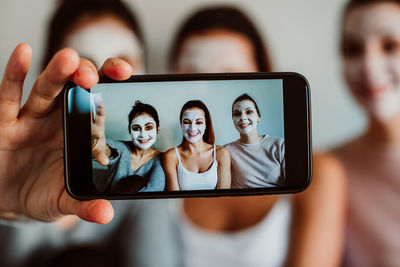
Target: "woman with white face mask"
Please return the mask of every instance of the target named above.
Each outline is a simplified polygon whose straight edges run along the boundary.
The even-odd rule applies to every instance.
[[[144,41],[140,26],[133,11],[129,8],[120,0],[66,0],[61,2],[50,22],[45,54],[43,62],[44,68],[57,50],[67,47],[74,49],[83,58],[90,60],[98,70],[107,58],[121,58],[131,65],[135,74],[144,74],[146,69]]]
[[[229,152],[223,147],[214,145],[214,133],[210,114],[204,103],[198,100],[193,100],[186,103],[182,108],[180,114],[180,121],[183,137],[182,144],[166,152],[163,163],[166,174],[167,184],[167,190],[201,190],[224,189],[230,188],[231,183],[230,168],[230,159]]]
[[[234,125],[240,135],[240,139],[224,146],[231,152],[232,168],[232,188],[250,188],[264,187],[286,186],[284,174],[285,168],[285,152],[284,139],[267,135],[262,136],[258,134],[257,127],[261,117],[257,104],[249,95],[243,94],[233,101],[232,108],[232,118]]]
[[[335,149],[334,152],[342,162],[348,178],[348,216],[345,261],[344,265],[357,267],[388,266],[400,266],[400,229],[399,225],[400,217],[400,106],[400,1],[396,0],[381,1],[375,0],[364,1],[358,0],[350,0],[345,9],[342,24],[341,49],[344,69],[343,73],[349,89],[353,96],[365,111],[367,122],[366,132],[357,138]]]
[[[199,198],[187,198],[172,207],[176,215],[174,221],[181,233],[182,242],[185,246],[183,257],[185,265],[204,266],[338,266],[341,251],[343,222],[344,187],[342,174],[339,169],[329,173],[323,172],[325,168],[339,165],[332,156],[319,155],[314,158],[313,183],[304,193],[291,196],[279,196]],[[237,8],[224,5],[201,9],[190,16],[178,31],[172,46],[169,63],[172,72],[179,73],[272,71],[270,58],[260,33],[247,15]],[[282,183],[282,168],[284,164],[283,141],[258,135],[256,126],[260,116],[256,110],[256,102],[243,99],[237,106],[250,106],[253,112],[245,123],[238,122],[238,130],[245,147],[258,148],[266,155],[265,142],[271,150],[275,150],[277,155],[270,166],[275,179],[261,181],[257,184],[241,181],[232,181],[233,187],[238,187],[238,183],[244,187],[261,185],[275,186]],[[253,175],[254,162],[247,165],[237,157],[238,148],[231,151],[231,172],[234,179],[234,172],[241,173],[248,172]],[[174,157],[175,151],[171,150],[169,156]],[[233,148],[232,143],[227,148]]]
[[[150,105],[136,101],[129,115],[129,125],[128,129],[132,139],[131,141],[117,141],[105,138],[105,111],[104,104],[100,102],[98,105],[95,123],[92,126],[92,153],[99,163],[107,167],[106,180],[102,185],[103,189],[101,191],[112,194],[115,193],[128,193],[158,191],[163,191],[165,186],[165,175],[160,162],[161,153],[152,147],[156,141],[160,126],[157,111]]]

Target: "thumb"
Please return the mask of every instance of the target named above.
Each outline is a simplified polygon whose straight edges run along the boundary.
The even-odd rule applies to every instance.
[[[109,223],[112,219],[114,215],[114,210],[110,202],[106,200],[99,200],[81,201],[74,199],[68,195],[68,193],[64,190],[60,199],[59,204],[59,208],[60,212],[64,215],[76,215],[85,221],[97,223],[101,224],[105,224]]]

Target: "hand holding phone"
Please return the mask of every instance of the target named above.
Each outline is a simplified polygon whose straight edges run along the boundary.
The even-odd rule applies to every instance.
[[[82,202],[72,198],[68,195],[64,187],[62,123],[61,117],[62,109],[60,94],[65,84],[69,80],[82,87],[86,88],[94,86],[98,79],[98,74],[92,63],[84,59],[80,59],[76,52],[70,49],[64,49],[55,54],[42,74],[38,77],[26,103],[21,108],[22,89],[32,55],[32,51],[28,44],[20,44],[16,48],[10,58],[0,86],[0,137],[0,218],[14,220],[21,218],[26,218],[44,221],[53,221],[65,215],[74,214],[85,220],[100,223],[107,223],[113,218],[113,210],[111,204],[104,200],[98,200]],[[127,79],[131,74],[130,68],[127,63],[116,65],[115,61],[122,61],[117,59],[111,59],[103,66],[102,71],[110,74],[113,79]]]

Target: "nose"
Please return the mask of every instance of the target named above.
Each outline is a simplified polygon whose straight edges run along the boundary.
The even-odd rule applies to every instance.
[[[384,62],[384,55],[381,54],[377,48],[371,45],[365,48],[365,52],[362,58],[362,67],[361,72],[362,76],[365,80],[367,82],[370,84],[375,84],[376,81],[381,78],[381,73],[384,68],[383,64]]]

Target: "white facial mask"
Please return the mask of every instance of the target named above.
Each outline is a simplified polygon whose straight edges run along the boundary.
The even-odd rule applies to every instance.
[[[183,135],[186,140],[191,143],[196,143],[202,139],[205,132],[206,127],[206,123],[203,111],[198,109],[189,109],[184,112],[182,117],[181,126]]]
[[[247,135],[257,130],[257,126],[259,119],[256,109],[252,101],[248,100],[243,100],[234,104],[233,109],[233,115],[232,117],[235,127],[240,134]]]
[[[381,121],[385,121],[395,116],[400,114],[400,9],[397,4],[391,3],[383,3],[378,5],[368,5],[354,10],[348,16],[345,25],[345,35],[357,41],[363,48],[363,54],[356,56],[348,56],[344,58],[344,72],[346,80],[353,94],[358,101],[366,110],[371,115]],[[389,52],[385,50],[385,45],[389,37],[394,44],[395,49]]]
[[[143,74],[144,70],[142,58],[143,54],[140,43],[136,36],[131,30],[116,23],[111,23],[107,20],[93,23],[71,34],[65,41],[64,45],[76,50],[80,56],[90,59],[98,69],[102,66],[105,60],[111,57],[122,57],[129,59],[133,62],[140,62],[141,64],[134,66],[134,74]]]
[[[142,115],[135,117],[132,121],[130,126],[132,139],[135,146],[143,150],[146,150],[152,146],[156,142],[157,132],[157,128],[155,120],[151,117],[147,115]],[[152,129],[147,129],[149,127]]]
[[[202,73],[207,72],[246,72],[257,71],[257,67],[253,59],[252,51],[245,46],[240,39],[229,36],[222,36],[198,37],[194,36],[187,40],[187,43],[183,46],[183,50],[178,59],[177,65],[177,71],[180,72]]]

